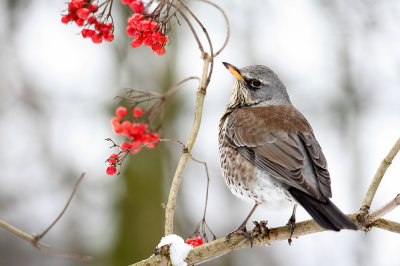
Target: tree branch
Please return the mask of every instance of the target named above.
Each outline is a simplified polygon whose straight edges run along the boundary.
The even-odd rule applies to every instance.
[[[365,213],[369,210],[373,199],[379,186],[382,179],[386,171],[390,165],[400,149],[400,138],[399,138],[389,152],[385,158],[381,163],[368,189],[362,204],[361,210]]]
[[[173,234],[173,219],[176,199],[178,192],[184,169],[190,156],[190,154],[199,131],[201,122],[203,107],[205,95],[205,89],[207,78],[208,70],[210,63],[212,59],[206,54],[204,54],[203,62],[204,60],[203,72],[199,87],[197,94],[194,123],[188,140],[185,149],[183,149],[178,165],[175,172],[173,180],[171,186],[167,205],[165,211],[165,235]]]
[[[374,222],[388,213],[400,205],[400,194],[398,194],[395,198],[377,210],[365,216],[365,222],[366,224],[370,224]]]
[[[400,234],[400,223],[388,220],[383,219],[379,219],[373,223],[373,226],[378,228],[386,230],[391,232]]]
[[[43,244],[39,242],[60,219],[65,212],[69,205],[81,181],[85,175],[84,171],[75,183],[72,191],[64,207],[60,213],[52,223],[39,235],[30,235],[13,226],[9,224],[4,221],[0,220],[0,227],[2,227],[21,238],[26,240],[32,244],[35,248],[44,253],[57,256],[69,257],[70,258],[82,260],[89,260],[93,259],[89,256],[86,256],[77,254],[60,252],[49,250],[49,246]]]
[[[199,264],[224,255],[232,251],[251,246],[243,234],[234,234],[228,242],[225,237],[206,243],[191,250],[186,260],[187,264]],[[256,246],[264,246],[276,242],[286,240],[290,237],[290,226],[286,225],[281,227],[267,229],[267,233],[263,234],[255,235],[254,232],[248,232],[254,236],[253,244]],[[292,238],[297,238],[306,235],[322,232],[327,230],[321,227],[313,220],[308,220],[295,224],[295,230],[293,233]],[[400,235],[400,223],[395,222],[383,219],[379,219],[369,225],[369,228],[376,227],[392,232],[399,233]],[[158,255],[154,255],[149,258],[137,263],[130,265],[133,266],[156,265],[171,265],[167,257],[169,256]],[[350,214],[352,215],[347,215],[353,222],[358,223],[357,214]]]

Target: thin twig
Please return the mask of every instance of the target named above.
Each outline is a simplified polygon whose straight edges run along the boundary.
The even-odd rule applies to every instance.
[[[367,223],[369,224],[374,222],[385,215],[386,214],[392,211],[392,210],[400,205],[400,194],[398,194],[395,198],[377,210],[367,215],[366,216],[365,218]]]
[[[63,215],[68,207],[81,181],[84,177],[85,176],[85,172],[83,172],[75,183],[72,191],[67,201],[67,202],[61,212],[53,222],[39,235],[36,238],[39,240],[44,237],[47,232],[56,224]]]
[[[207,238],[206,227],[212,235],[214,240],[217,239],[215,235],[208,225],[206,221],[206,214],[208,203],[209,190],[210,178],[207,163],[194,158],[191,154],[190,158],[194,161],[198,163],[203,164],[205,168],[207,181],[206,190],[206,194],[204,207],[203,216],[201,220],[196,227],[194,232],[190,237],[190,238],[201,235],[206,242],[208,242],[208,236]]]
[[[210,52],[210,56],[207,55],[204,51],[202,52],[203,58],[204,60],[208,59],[210,64],[209,69],[207,80],[206,79],[205,86],[201,89],[205,91],[210,81],[213,72],[214,60],[214,54],[212,42],[207,30],[201,22],[188,6],[185,4],[180,0],[178,0],[180,4],[181,5],[185,8],[188,13],[192,16],[203,31],[204,35],[205,35],[209,45]],[[203,74],[204,76],[204,71]]]
[[[201,52],[201,54],[204,54],[205,52],[202,44],[193,26],[188,18],[181,9],[175,6],[180,15],[181,15],[186,22],[190,29],[198,45],[199,49]]]
[[[210,1],[206,0],[198,0],[204,2],[213,6],[220,11],[224,18],[226,23],[226,37],[224,42],[221,48],[216,52],[215,51],[214,57],[216,57],[223,51],[227,44],[229,40],[230,36],[230,27],[229,20],[225,12],[221,7]]]
[[[192,76],[188,77],[184,79],[179,82],[174,86],[168,90],[165,94],[165,97],[168,97],[176,91],[181,85],[190,80],[196,79],[200,81],[200,78],[196,76]]]
[[[375,175],[368,189],[362,204],[361,211],[365,213],[367,213],[371,205],[373,199],[379,186],[382,179],[386,171],[392,162],[394,158],[400,149],[400,138],[399,138],[389,152],[385,158],[382,162]]]
[[[1,220],[0,221],[0,227],[2,227],[21,238],[26,240],[32,244],[37,250],[46,254],[71,258],[81,260],[91,260],[92,258],[88,256],[77,254],[60,252],[49,250],[49,246],[39,242],[53,226],[57,223],[64,213],[68,207],[81,181],[85,175],[85,172],[83,172],[76,182],[66,204],[61,212],[57,217],[44,231],[44,232],[39,235],[30,235],[11,225]]]
[[[206,76],[208,72],[208,67],[210,63],[209,57],[203,58],[204,62],[203,73],[199,88],[196,94],[197,95],[195,111],[195,116],[194,121],[190,135],[186,145],[187,150],[183,150],[177,167],[175,172],[171,186],[167,204],[165,212],[165,235],[169,235],[173,233],[173,219],[176,199],[178,192],[184,169],[190,156],[190,154],[198,134],[200,127],[202,115],[204,100],[205,96],[205,92],[202,88],[203,83]]]
[[[206,173],[207,181],[206,191],[205,204],[203,214],[203,220],[205,220],[207,207],[208,201],[209,187],[210,179],[209,174],[208,167],[206,162],[195,159],[191,154],[191,159],[194,161],[204,165]]]

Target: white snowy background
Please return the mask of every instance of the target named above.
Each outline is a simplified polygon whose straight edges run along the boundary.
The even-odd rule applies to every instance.
[[[193,153],[194,157],[208,162],[211,178],[207,222],[220,238],[235,229],[247,215],[251,207],[233,196],[224,184],[218,164],[217,136],[219,119],[229,98],[233,78],[220,62],[225,61],[240,67],[261,63],[272,68],[287,86],[292,102],[309,120],[328,160],[332,181],[333,201],[347,214],[358,210],[368,185],[380,163],[400,134],[400,1],[288,1],[217,1],[230,17],[232,35],[228,46],[216,60],[213,76],[206,96],[203,121]],[[110,248],[115,230],[111,202],[119,190],[117,178],[106,175],[104,161],[109,154],[108,144],[103,139],[112,135],[109,123],[112,100],[126,84],[117,87],[113,67],[117,62],[112,51],[114,43],[97,45],[80,37],[76,26],[66,26],[60,22],[60,12],[66,7],[63,1],[35,0],[21,6],[20,27],[13,29],[6,1],[0,2],[0,69],[2,79],[0,89],[0,218],[29,232],[43,230],[61,208],[69,194],[73,181],[60,185],[64,168],[75,169],[67,175],[77,178],[83,169],[88,174],[70,208],[73,217],[67,216],[51,232],[44,242],[55,243],[58,250],[69,250],[68,239],[69,229],[81,235],[80,246],[95,253]],[[229,265],[400,265],[400,236],[378,229],[374,229],[367,234],[360,232],[325,232],[294,239],[291,247],[285,241],[268,246],[241,250],[230,255]],[[177,207],[185,212],[194,228],[200,219],[204,196],[205,178],[202,166],[190,162],[185,172]],[[18,238],[0,229],[0,264],[25,261],[25,265],[76,265],[74,261],[42,255]],[[177,53],[158,57],[143,48],[139,48],[156,62],[176,58],[176,81],[201,72],[202,61],[187,27],[178,28]],[[195,100],[195,86],[186,85],[178,92],[185,103],[182,110],[175,120],[178,135],[165,137],[186,141],[192,124]],[[372,206],[377,208],[400,193],[400,159],[396,158],[383,180]],[[222,43],[224,36],[224,21],[218,13],[202,3],[196,1],[190,5],[209,29],[216,48]],[[251,220],[269,220],[269,226],[279,226],[286,223],[292,210],[268,211],[259,208]],[[387,218],[400,222],[400,210],[394,210]],[[298,208],[298,221],[310,218],[302,208]],[[10,259],[7,254],[18,254],[18,260]],[[115,43],[128,40],[120,34]],[[180,152],[177,148],[173,155],[176,163]],[[123,19],[119,19],[116,26],[124,28]],[[28,79],[30,84],[20,84]]]

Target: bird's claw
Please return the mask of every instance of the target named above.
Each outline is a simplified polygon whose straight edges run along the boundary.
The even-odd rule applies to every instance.
[[[291,238],[294,232],[295,228],[295,222],[296,222],[294,218],[293,219],[293,215],[288,221],[289,222],[285,225],[288,225],[290,228],[290,235],[288,239],[288,244],[291,245],[292,241],[292,239]]]
[[[227,235],[226,238],[229,241],[232,235],[235,234],[243,234],[250,243],[252,249],[253,245],[253,240],[251,236],[248,232],[245,225],[241,225],[239,228],[232,232]]]

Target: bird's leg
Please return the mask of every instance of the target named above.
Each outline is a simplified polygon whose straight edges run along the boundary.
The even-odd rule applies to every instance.
[[[236,233],[240,233],[244,234],[246,238],[247,238],[250,243],[251,247],[253,246],[253,242],[252,238],[248,232],[247,233],[246,225],[248,221],[254,212],[256,208],[260,205],[260,203],[256,203],[252,209],[249,214],[241,225],[234,231],[230,233],[226,236],[226,240],[227,238],[228,242],[232,234]]]
[[[297,205],[296,203],[293,208],[292,214],[288,221],[287,225],[291,226],[290,227],[290,235],[288,239],[289,246],[290,244],[291,246],[292,240],[291,238],[294,232],[295,228],[295,224],[296,220],[295,216]]]

